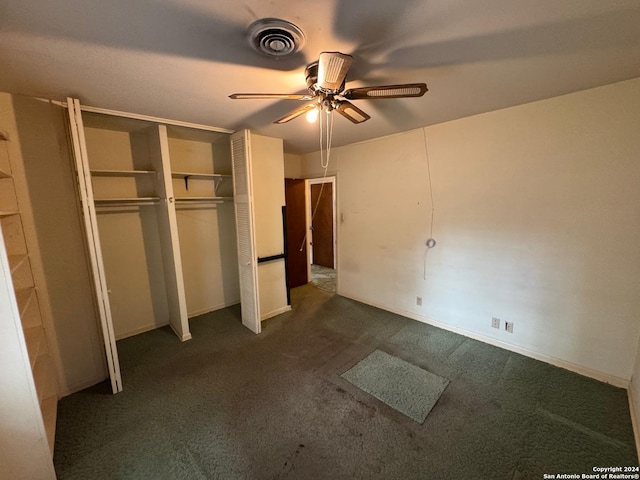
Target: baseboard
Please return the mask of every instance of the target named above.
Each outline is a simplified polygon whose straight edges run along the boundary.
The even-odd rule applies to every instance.
[[[292,309],[290,305],[286,306],[263,315],[261,315],[261,321],[271,318],[291,310]]]
[[[415,320],[455,333],[510,351],[565,369],[584,376],[588,377],[622,388],[629,389],[629,380],[621,377],[616,376],[558,358],[530,350],[530,349],[498,340],[466,329],[450,325],[446,323],[431,319],[412,312],[395,307],[391,307],[374,302],[341,292],[337,292],[342,296],[366,304]]]
[[[229,302],[224,302],[215,306],[209,307],[204,309],[191,312],[188,312],[188,317],[189,319],[215,311],[235,305],[241,303],[239,298]]]
[[[638,411],[635,404],[634,399],[634,394],[631,384],[627,391],[630,413],[634,435],[637,455],[640,460],[640,435],[639,424]],[[633,378],[631,382],[633,384]]]
[[[60,390],[57,397],[62,398],[85,389],[93,386],[109,378],[108,375],[101,375],[93,378],[93,379],[85,381],[69,386],[60,386]]]
[[[160,328],[169,325],[169,322],[158,324],[152,324],[137,328],[137,329],[115,336],[116,341],[124,339],[133,336]]]
[[[182,334],[176,330],[176,328],[171,324],[169,324],[169,325],[171,329],[174,333],[180,340],[182,342],[188,341],[188,340],[192,339],[192,336],[190,332],[185,334]]]

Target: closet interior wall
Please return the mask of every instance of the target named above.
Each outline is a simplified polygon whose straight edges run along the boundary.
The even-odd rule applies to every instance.
[[[240,302],[239,290],[229,134],[91,112],[82,112],[82,120],[102,254],[115,337],[120,339],[153,329],[182,322],[183,340],[190,338],[187,318]]]
[[[173,189],[176,200],[175,204],[188,316],[192,317],[240,302],[239,279],[237,263],[236,235],[234,215],[231,155],[229,134],[168,125],[167,130]]]
[[[135,120],[83,112],[84,131],[96,209],[98,228],[107,283],[113,323],[116,339],[120,339],[169,324],[170,314],[162,244],[160,187],[161,177],[155,144],[159,142],[157,125]]]

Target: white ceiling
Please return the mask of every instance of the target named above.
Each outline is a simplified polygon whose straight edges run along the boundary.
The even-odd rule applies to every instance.
[[[79,98],[83,104],[235,129],[249,127],[264,135],[284,138],[286,152],[303,153],[319,149],[317,126],[309,124],[301,117],[283,126],[270,123],[301,104],[295,101],[231,100],[227,95],[237,92],[305,93],[304,67],[323,51],[340,51],[355,56],[346,87],[426,81],[430,91],[420,99],[357,100],[357,105],[373,117],[367,122],[356,126],[339,116],[335,119],[334,146],[345,144],[636,77],[640,77],[640,1],[632,0],[246,0],[239,2],[212,0],[1,0],[0,5],[0,91],[59,99],[71,95]],[[267,17],[283,18],[299,26],[306,34],[306,45],[296,57],[276,60],[259,56],[249,46],[244,33],[252,21]]]

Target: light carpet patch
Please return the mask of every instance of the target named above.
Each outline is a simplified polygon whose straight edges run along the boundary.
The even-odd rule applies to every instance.
[[[341,376],[357,387],[419,423],[423,423],[429,413],[435,405],[450,381],[380,350],[376,350],[349,370],[345,372]]]

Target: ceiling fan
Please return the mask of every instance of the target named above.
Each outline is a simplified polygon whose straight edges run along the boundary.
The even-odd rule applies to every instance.
[[[368,99],[369,100],[395,98],[422,97],[428,90],[425,83],[417,83],[363,87],[345,90],[346,76],[353,60],[352,56],[338,52],[321,52],[317,61],[308,65],[305,70],[305,75],[309,93],[305,94],[249,93],[235,93],[228,97],[232,99],[278,99],[307,101],[306,105],[302,105],[273,123],[280,124],[285,123],[303,114],[313,110],[336,111],[355,124],[364,123],[370,116],[350,102],[350,100]]]

